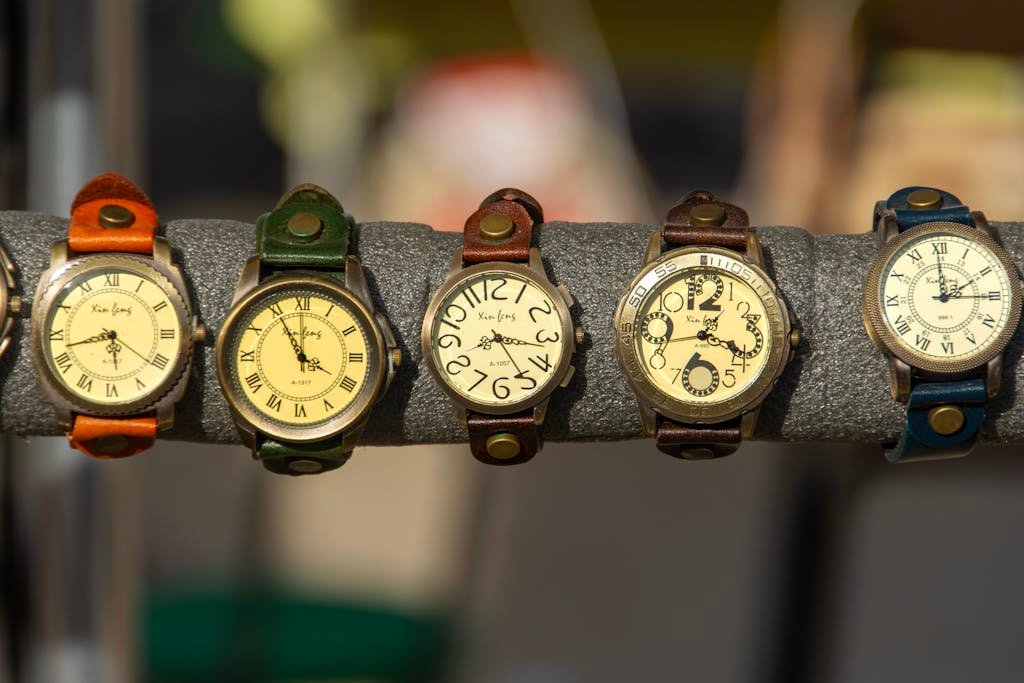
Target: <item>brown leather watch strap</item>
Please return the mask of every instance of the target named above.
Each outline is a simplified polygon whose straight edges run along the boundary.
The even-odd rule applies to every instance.
[[[659,450],[675,457],[686,459],[708,459],[720,457],[733,453],[741,442],[740,417],[721,424],[692,426],[684,425],[660,416],[656,431],[656,444]]]
[[[682,201],[668,211],[663,232],[663,240],[670,246],[711,245],[718,246],[745,252],[747,247],[749,219],[747,212],[740,207],[720,201],[712,193],[704,191],[695,191],[686,196]]]
[[[528,194],[513,188],[505,188],[489,195],[481,204],[480,208],[467,219],[464,230],[463,260],[467,264],[495,261],[527,262],[529,257],[532,240],[532,228],[537,223],[543,222],[543,212],[538,202]]]
[[[541,449],[542,441],[540,431],[534,420],[534,412],[532,408],[523,412],[507,415],[488,415],[472,412],[467,412],[467,424],[472,455],[482,462],[494,465],[509,465],[522,463],[528,461]]]

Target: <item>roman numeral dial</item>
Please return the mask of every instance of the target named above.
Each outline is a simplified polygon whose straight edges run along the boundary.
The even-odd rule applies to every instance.
[[[321,290],[296,287],[274,291],[250,302],[230,330],[228,362],[233,376],[232,395],[264,418],[289,427],[317,426],[340,414],[358,398],[370,375],[371,354],[368,345],[373,336],[346,300]]]
[[[947,233],[939,230],[924,230],[898,247],[881,269],[877,295],[881,317],[888,331],[887,337],[900,347],[910,359],[921,358],[924,362],[949,361],[963,365],[982,355],[1000,339],[1014,315],[1012,307],[1020,308],[1016,287],[1016,274],[1008,272],[1002,261],[983,238],[956,230]]]
[[[46,340],[43,349],[53,376],[82,403],[103,407],[134,403],[161,389],[175,375],[181,372],[182,352],[180,340],[189,336],[181,298],[155,270],[150,278],[140,271],[106,267],[87,268],[61,289],[46,312]]]

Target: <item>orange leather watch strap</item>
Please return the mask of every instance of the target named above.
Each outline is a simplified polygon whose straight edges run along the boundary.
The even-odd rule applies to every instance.
[[[153,445],[157,431],[157,420],[155,416],[120,418],[107,418],[82,415],[75,415],[72,431],[67,434],[71,446],[90,456],[98,458],[119,458],[135,455],[148,449]]]
[[[78,253],[111,252],[152,253],[158,222],[158,217],[151,201],[141,189],[129,180],[115,173],[104,173],[90,180],[79,192],[72,204],[68,242],[71,250]]]

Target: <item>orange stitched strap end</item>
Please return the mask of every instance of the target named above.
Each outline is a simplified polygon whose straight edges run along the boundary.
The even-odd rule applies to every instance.
[[[153,445],[157,431],[157,421],[155,417],[122,418],[104,418],[81,415],[76,415],[71,433],[67,434],[71,446],[92,457],[108,459],[132,456],[147,450]]]
[[[158,218],[151,201],[139,187],[122,176],[112,173],[105,173],[90,180],[79,192],[72,204],[71,223],[69,231],[69,245],[72,251],[82,253],[107,251],[141,253],[152,253],[153,242],[158,224]]]

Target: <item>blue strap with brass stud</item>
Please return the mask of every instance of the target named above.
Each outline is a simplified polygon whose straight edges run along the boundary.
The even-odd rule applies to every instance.
[[[985,413],[986,388],[984,379],[977,378],[959,381],[939,382],[915,382],[907,402],[907,421],[903,434],[896,444],[885,449],[885,455],[890,462],[958,457],[965,455],[974,447]],[[954,195],[936,188],[914,186],[901,189],[889,197],[883,205],[894,213],[900,232],[915,226],[933,222],[952,222],[974,227],[975,222],[970,210]]]

